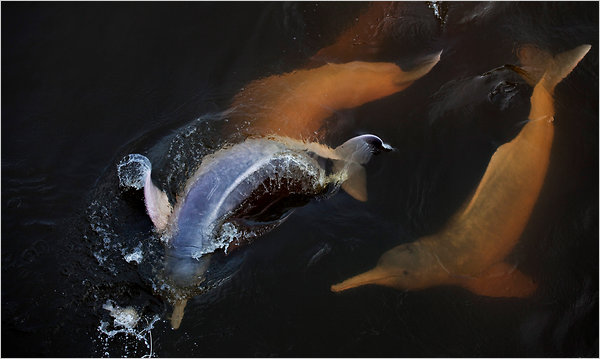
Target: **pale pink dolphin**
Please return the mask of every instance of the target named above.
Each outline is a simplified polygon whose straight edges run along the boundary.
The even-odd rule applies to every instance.
[[[531,97],[531,107],[527,123],[513,140],[499,147],[492,157],[474,194],[448,222],[440,232],[393,248],[383,254],[375,268],[332,286],[332,291],[337,292],[364,285],[373,284],[408,290],[416,290],[442,285],[458,285],[480,295],[499,297],[527,297],[535,291],[536,285],[531,279],[504,260],[518,241],[527,223],[539,195],[547,173],[554,134],[554,105],[553,94],[556,85],[571,72],[590,49],[591,45],[583,45],[554,57],[532,46],[523,47],[519,56],[526,69],[532,70],[541,68],[541,71],[530,71],[529,81],[538,80]]]
[[[238,123],[246,121],[251,124],[254,133],[266,135],[273,134],[299,139],[318,139],[321,135],[320,130],[325,120],[333,115],[335,111],[353,108],[378,99],[394,94],[407,88],[415,81],[427,74],[437,63],[440,59],[441,52],[424,58],[420,65],[408,71],[402,70],[398,65],[388,62],[368,62],[356,61],[340,64],[327,64],[313,69],[299,70],[284,74],[271,76],[251,82],[236,95],[231,106],[232,110],[231,116],[233,121]]]

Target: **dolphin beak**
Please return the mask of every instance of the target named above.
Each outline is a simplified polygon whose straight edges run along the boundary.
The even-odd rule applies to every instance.
[[[391,275],[384,270],[378,267],[376,267],[368,271],[350,278],[340,283],[331,286],[331,291],[336,292],[340,292],[349,289],[365,285],[372,284],[376,284],[385,285]]]

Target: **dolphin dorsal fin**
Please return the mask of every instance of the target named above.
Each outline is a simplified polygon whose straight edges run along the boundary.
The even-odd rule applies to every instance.
[[[367,134],[352,138],[336,148],[334,151],[336,155],[340,160],[334,161],[334,168],[335,173],[346,170],[347,174],[347,178],[341,185],[342,189],[355,199],[363,202],[367,200],[366,175],[366,171],[362,165],[367,163],[373,155],[385,151],[391,151],[392,147],[382,141],[378,136]]]

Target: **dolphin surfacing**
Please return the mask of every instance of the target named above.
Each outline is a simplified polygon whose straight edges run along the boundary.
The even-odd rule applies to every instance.
[[[175,330],[179,327],[188,298],[195,296],[209,266],[211,254],[218,250],[223,250],[227,253],[255,237],[273,229],[284,221],[294,208],[306,204],[311,198],[324,198],[334,194],[340,186],[357,200],[366,201],[366,183],[364,166],[374,154],[393,149],[375,135],[362,135],[353,138],[334,149],[318,143],[300,141],[285,137],[273,136],[262,138],[252,138],[204,157],[199,167],[178,196],[175,204],[171,205],[166,194],[152,183],[150,161],[141,155],[132,155],[144,162],[140,182],[144,182],[144,196],[147,212],[166,245],[163,276],[170,289],[174,309],[170,323]]]
[[[213,252],[219,249],[229,251],[251,238],[274,228],[284,220],[294,207],[304,204],[311,198],[327,194],[327,187],[340,187],[357,200],[367,201],[365,170],[363,166],[375,152],[392,150],[375,135],[362,135],[349,140],[335,149],[307,140],[320,139],[322,123],[337,110],[352,108],[403,90],[430,71],[440,59],[441,52],[427,57],[416,68],[406,71],[392,63],[372,63],[356,61],[343,64],[328,64],[320,67],[271,76],[252,82],[236,95],[228,111],[233,125],[250,124],[251,131],[245,135],[257,136],[205,157],[196,173],[188,180],[183,193],[178,194],[176,203],[172,204],[165,193],[152,183],[150,160],[140,155],[136,160],[143,170],[142,178],[133,182],[143,184],[146,209],[156,229],[166,242],[165,275],[177,290],[169,296],[174,308],[170,325],[176,330],[180,325],[188,299],[194,296],[208,266]],[[323,160],[332,162],[332,173],[328,173],[322,164]]]
[[[583,45],[553,57],[533,48],[524,48],[525,53],[521,54],[522,62],[532,59],[537,67],[543,66],[543,74],[535,86],[531,99],[531,107],[528,122],[513,140],[499,147],[492,157],[484,174],[473,196],[439,233],[421,238],[414,242],[400,245],[384,253],[375,268],[332,286],[331,291],[338,292],[368,284],[374,284],[409,290],[416,290],[441,285],[459,285],[479,295],[498,297],[526,297],[532,294],[537,286],[530,278],[503,261],[517,242],[527,223],[540,192],[547,172],[554,133],[553,119],[555,114],[553,96],[555,86],[570,73],[590,49],[591,45]]]

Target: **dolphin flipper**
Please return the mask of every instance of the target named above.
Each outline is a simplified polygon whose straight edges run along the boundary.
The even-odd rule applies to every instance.
[[[525,298],[531,296],[537,288],[537,284],[528,276],[519,271],[515,267],[503,262],[501,262],[491,267],[483,274],[478,277],[465,279],[460,285],[474,293],[479,295],[493,297],[502,297]]]
[[[151,175],[151,170],[146,172],[144,184],[144,195],[146,210],[157,230],[164,230],[168,223],[169,217],[172,212],[172,207],[165,192],[161,190],[152,182]]]
[[[117,167],[120,185],[125,188],[132,188],[138,190],[144,187],[144,197],[147,212],[153,223],[158,230],[163,230],[167,225],[169,216],[172,211],[172,207],[168,199],[167,195],[154,184],[151,179],[151,172],[152,168],[150,160],[144,156],[139,154],[130,154],[122,159]]]

